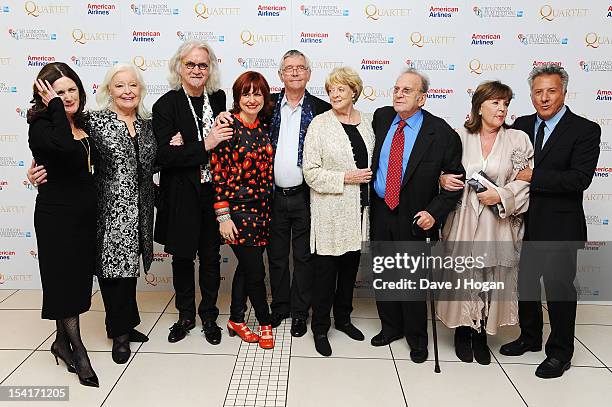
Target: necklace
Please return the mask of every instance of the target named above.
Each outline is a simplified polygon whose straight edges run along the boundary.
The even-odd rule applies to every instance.
[[[94,170],[91,162],[91,150],[89,141],[86,139],[89,137],[84,137],[79,139],[80,142],[87,154],[87,164],[88,172],[92,175]]]

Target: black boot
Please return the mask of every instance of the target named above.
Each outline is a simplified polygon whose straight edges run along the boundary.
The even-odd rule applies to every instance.
[[[487,345],[487,334],[483,324],[481,327],[480,333],[472,328],[472,346],[474,357],[478,363],[482,365],[486,365],[490,364],[491,360],[491,356],[490,351]]]
[[[455,351],[458,358],[462,361],[470,364],[473,360],[472,342],[471,328],[466,326],[460,326],[455,329],[454,337]]]

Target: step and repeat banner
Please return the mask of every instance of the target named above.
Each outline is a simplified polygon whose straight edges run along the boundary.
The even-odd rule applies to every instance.
[[[584,196],[590,240],[611,240],[612,163],[612,1],[482,0],[467,1],[317,0],[240,1],[232,0],[152,2],[108,1],[0,1],[0,235],[0,288],[40,288],[33,218],[36,189],[27,182],[26,171],[32,159],[28,148],[26,116],[34,79],[41,67],[52,61],[65,61],[78,72],[88,93],[88,106],[94,108],[96,91],[107,69],[117,62],[131,62],[141,70],[148,88],[146,104],[149,108],[159,96],[169,91],[167,62],[181,42],[196,38],[208,41],[217,54],[229,107],[233,80],[246,69],[263,72],[275,92],[282,86],[277,73],[279,59],[287,49],[298,48],[310,57],[313,71],[308,91],[325,99],[324,78],[334,67],[348,65],[359,71],[365,86],[356,108],[368,112],[390,103],[394,81],[403,68],[411,67],[425,72],[432,81],[425,108],[448,121],[454,127],[460,127],[466,119],[473,91],[483,80],[498,79],[510,85],[516,95],[510,106],[509,120],[533,112],[526,78],[532,67],[545,63],[561,64],[571,76],[566,102],[573,111],[602,125],[601,155],[594,181]],[[172,290],[171,257],[156,244],[153,269],[138,282],[141,290]],[[225,246],[222,250],[222,291],[229,291],[236,260]],[[362,296],[370,284],[368,276],[360,276],[358,283]],[[67,247],[57,256],[71,256],[71,247]]]

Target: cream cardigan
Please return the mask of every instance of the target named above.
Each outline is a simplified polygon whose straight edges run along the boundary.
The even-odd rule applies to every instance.
[[[310,245],[312,253],[338,256],[350,251],[361,250],[361,243],[368,237],[367,209],[361,214],[360,195],[360,188],[358,184],[344,184],[344,172],[357,169],[349,138],[334,112],[330,110],[315,117],[310,124],[304,141],[303,160],[303,172],[305,181],[310,187],[311,224]],[[374,141],[374,135],[371,125],[373,115],[360,112],[361,120],[357,128],[365,144],[368,154],[368,165],[370,165]]]

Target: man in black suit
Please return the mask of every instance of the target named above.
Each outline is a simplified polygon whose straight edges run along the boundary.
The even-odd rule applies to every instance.
[[[274,150],[274,175],[275,183],[270,230],[270,241],[267,249],[272,297],[271,307],[273,327],[278,327],[285,318],[292,316],[291,336],[302,337],[307,332],[306,323],[311,305],[313,272],[310,267],[310,216],[309,189],[304,181],[302,173],[302,152],[304,139],[309,125],[313,117],[330,109],[330,104],[310,94],[306,89],[311,73],[311,67],[308,58],[299,50],[289,50],[282,57],[278,73],[284,87],[280,93],[272,95],[273,111],[270,127],[270,135]],[[289,260],[290,246],[293,254],[293,275],[290,279]]]
[[[544,279],[551,330],[545,349],[547,358],[536,368],[536,376],[543,378],[559,377],[569,368],[574,349],[574,336],[577,294],[573,282],[576,275],[576,245],[568,245],[575,250],[562,250],[562,242],[583,242],[587,240],[587,230],[583,206],[583,193],[591,183],[598,159],[601,130],[597,124],[571,112],[565,103],[569,75],[563,68],[553,65],[544,65],[533,69],[529,76],[532,103],[538,113],[517,118],[513,127],[528,133],[534,146],[535,156],[534,170],[523,170],[516,178],[531,182],[529,209],[525,217],[526,226],[524,241],[539,242],[546,241],[551,242],[546,249],[535,248],[536,243],[524,243],[521,258],[519,278],[519,318],[521,333],[519,338],[501,347],[500,353],[509,356],[518,356],[528,351],[540,351],[542,342],[542,305],[540,301],[540,276]]]
[[[430,236],[433,240],[437,240],[440,226],[461,196],[461,191],[453,192],[439,189],[438,178],[441,172],[465,175],[461,162],[462,148],[459,136],[444,120],[423,110],[429,85],[428,79],[416,70],[408,69],[398,77],[393,92],[393,105],[380,108],[375,111],[372,125],[376,136],[372,160],[373,186],[371,205],[371,240],[376,241],[425,241],[425,233],[414,233],[412,226],[414,218],[419,217],[417,225]],[[410,356],[415,363],[423,363],[427,358],[427,311],[425,298],[411,301],[377,301],[377,307],[382,326],[382,331],[371,339],[372,346],[383,346],[405,336],[411,349]]]

